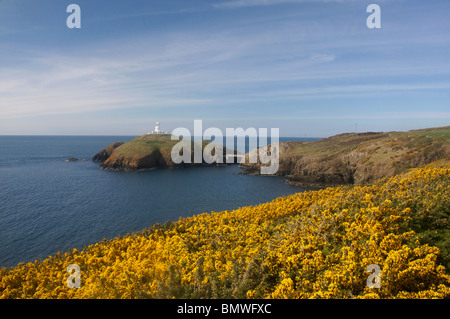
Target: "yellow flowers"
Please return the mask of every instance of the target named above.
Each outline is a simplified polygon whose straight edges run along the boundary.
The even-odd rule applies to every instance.
[[[450,278],[446,269],[449,259],[446,238],[450,234],[448,220],[450,196],[449,166],[415,169],[406,174],[382,180],[372,186],[356,187],[338,187],[295,194],[255,206],[243,207],[234,211],[214,212],[181,219],[174,223],[152,227],[139,233],[104,241],[81,250],[59,253],[47,259],[0,270],[0,298],[450,298]],[[67,288],[67,267],[71,264],[78,264],[81,270],[81,288]],[[366,270],[371,263],[380,266],[381,288],[367,288],[366,281],[369,275]]]

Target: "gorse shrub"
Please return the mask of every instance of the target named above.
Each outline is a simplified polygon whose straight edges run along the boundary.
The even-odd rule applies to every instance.
[[[414,169],[405,174],[382,180],[373,185],[361,187],[337,187],[295,194],[255,206],[244,207],[231,211],[215,212],[180,219],[176,222],[154,226],[141,232],[91,245],[80,251],[75,249],[65,253],[59,253],[44,260],[20,264],[16,267],[0,270],[0,297],[5,298],[450,298],[449,255],[449,221],[450,201],[449,166]],[[69,275],[66,270],[70,264],[78,264],[81,270],[81,288],[68,288],[66,280]],[[368,288],[366,268],[373,263],[380,267],[381,288]]]

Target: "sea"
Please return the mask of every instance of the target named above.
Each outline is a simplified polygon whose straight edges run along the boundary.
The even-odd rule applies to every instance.
[[[14,267],[19,263],[45,259],[59,251],[66,252],[73,248],[81,249],[85,246],[140,230],[152,225],[204,213],[217,212],[270,201],[278,197],[309,190],[282,183],[287,177],[246,175],[238,174],[242,170],[236,165],[179,169],[163,169],[134,172],[120,172],[99,170],[99,164],[91,160],[94,155],[111,143],[118,141],[128,142],[135,136],[0,136],[0,267]],[[295,141],[316,140],[311,138],[284,138],[279,141]],[[77,161],[65,161],[75,157]]]

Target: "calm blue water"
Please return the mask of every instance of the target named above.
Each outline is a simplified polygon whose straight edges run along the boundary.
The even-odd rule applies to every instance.
[[[227,210],[268,201],[280,196],[302,191],[298,188],[282,183],[282,177],[249,176],[234,174],[241,170],[236,166],[157,170],[142,172],[115,172],[100,170],[98,164],[90,160],[97,152],[115,141],[129,141],[134,137],[94,136],[0,136],[0,267],[11,267],[19,263],[45,258],[59,251],[66,251],[70,248],[82,249],[84,245],[93,244],[105,238],[111,238],[143,229],[150,225],[206,212]],[[74,162],[65,162],[70,156],[81,160]]]

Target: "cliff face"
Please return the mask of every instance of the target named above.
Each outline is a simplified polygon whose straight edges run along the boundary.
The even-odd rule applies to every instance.
[[[191,167],[209,165],[204,162],[200,163],[194,163],[194,143],[191,143],[191,154],[189,155],[191,159],[191,163],[181,163],[177,164],[172,161],[171,154],[172,148],[180,141],[176,140],[171,140],[171,135],[165,134],[158,135],[150,134],[146,134],[126,143],[120,142],[113,143],[94,156],[93,160],[102,162],[100,166],[101,169],[122,171],[123,170],[144,170],[160,168]],[[204,148],[209,143],[205,142],[200,146]],[[225,156],[225,150],[222,156]],[[209,164],[213,166],[218,164]]]
[[[351,184],[362,185],[373,182],[381,178],[388,177],[404,172],[409,168],[419,167],[437,160],[450,158],[450,147],[449,143],[450,127],[444,128],[405,132],[342,134],[312,142],[285,142],[279,144],[280,154],[278,175],[290,176],[288,182],[293,184],[313,186],[329,186]],[[260,168],[260,163],[252,164],[245,163],[241,165],[247,174],[259,174]],[[435,134],[438,129],[441,134]]]
[[[111,155],[114,150],[118,147],[124,144],[124,142],[116,142],[111,144],[101,151],[95,155],[92,159],[93,161],[98,162],[103,162],[107,160]]]

